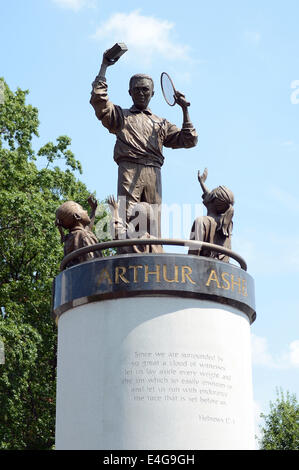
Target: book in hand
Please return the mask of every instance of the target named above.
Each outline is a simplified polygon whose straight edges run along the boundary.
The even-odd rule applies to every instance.
[[[108,49],[105,53],[105,58],[113,62],[119,59],[128,49],[125,43],[116,43],[112,48]]]

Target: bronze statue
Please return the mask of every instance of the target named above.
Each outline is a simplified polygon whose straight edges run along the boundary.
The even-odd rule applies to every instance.
[[[157,238],[158,233],[157,220],[150,204],[143,202],[137,203],[131,206],[128,211],[129,220],[127,224],[119,215],[119,203],[115,200],[114,196],[109,196],[106,201],[110,206],[112,214],[112,222],[111,220],[113,238],[117,240],[122,239],[130,239],[139,238],[144,239]],[[130,246],[117,248],[117,254],[138,253],[163,253],[164,251],[161,245],[134,245]]]
[[[98,243],[98,241],[92,230],[94,224],[97,202],[91,194],[88,199],[89,206],[91,207],[91,214],[89,218],[87,211],[84,210],[81,205],[73,201],[68,201],[62,204],[56,211],[56,219],[55,223],[59,230],[61,237],[61,243],[64,243],[64,256],[80,248]],[[67,267],[102,256],[100,252],[95,251],[81,255],[70,262]],[[66,236],[63,229],[69,230],[69,232]]]
[[[118,198],[124,195],[126,202],[126,223],[129,219],[128,212],[130,206],[140,202],[145,202],[157,206],[158,233],[161,237],[161,221],[160,208],[162,200],[161,170],[164,160],[162,151],[163,146],[173,148],[190,148],[196,146],[198,137],[195,129],[189,118],[188,108],[189,104],[182,93],[177,91],[175,98],[177,104],[183,109],[183,122],[182,129],[152,113],[148,106],[154,94],[154,84],[150,75],[138,74],[131,77],[129,85],[129,93],[133,101],[133,106],[129,109],[124,109],[110,102],[107,94],[106,69],[117,62],[119,57],[109,60],[106,56],[110,50],[104,53],[100,71],[92,85],[92,89],[90,102],[94,109],[97,117],[110,132],[116,135],[116,143],[114,149],[114,159],[118,166]]]
[[[232,222],[234,211],[233,207],[234,201],[234,196],[231,190],[224,186],[220,186],[210,191],[206,187],[205,182],[207,175],[207,169],[205,169],[202,176],[198,170],[198,179],[203,192],[202,196],[203,202],[207,209],[207,216],[198,217],[194,222],[191,231],[190,239],[201,241],[223,246],[227,248],[231,249],[231,237],[233,225],[233,220]],[[229,257],[223,254],[219,254],[205,249],[199,250],[195,250],[189,249],[188,253],[202,256],[213,257],[225,262],[229,262]]]

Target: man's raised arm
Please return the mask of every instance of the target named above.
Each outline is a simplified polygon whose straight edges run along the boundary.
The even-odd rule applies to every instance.
[[[100,81],[106,81],[106,71],[108,67],[114,65],[119,59],[119,57],[115,59],[111,60],[106,58],[106,54],[109,50],[109,49],[104,52],[102,61],[101,65],[100,70],[95,80],[95,83],[97,79]]]
[[[109,66],[113,65],[117,62],[118,58],[113,60],[107,59],[105,55],[107,51],[105,51],[99,72],[92,84],[92,88],[90,102],[94,109],[97,117],[108,130],[112,133],[116,133],[120,129],[121,123],[121,115],[120,108],[116,106],[112,103],[109,100],[107,92],[106,71]]]

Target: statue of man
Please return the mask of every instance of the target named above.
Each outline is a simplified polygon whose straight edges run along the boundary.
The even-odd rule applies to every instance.
[[[107,92],[106,71],[107,67],[112,65],[119,59],[113,60],[107,59],[104,53],[100,71],[92,85],[92,89],[90,102],[94,109],[97,117],[110,132],[116,135],[116,141],[114,149],[114,159],[118,166],[118,198],[125,195],[126,201],[126,219],[128,223],[128,209],[134,204],[141,202],[146,202],[158,208],[158,236],[161,236],[160,209],[162,198],[161,173],[160,169],[164,161],[162,150],[163,146],[173,148],[190,148],[196,146],[198,138],[196,131],[190,120],[188,110],[189,104],[182,93],[176,92],[176,102],[183,110],[183,124],[181,129],[162,118],[152,113],[148,106],[154,93],[154,84],[152,78],[143,74],[138,74],[131,77],[129,85],[129,93],[133,101],[133,106],[129,109],[124,109],[110,102]]]

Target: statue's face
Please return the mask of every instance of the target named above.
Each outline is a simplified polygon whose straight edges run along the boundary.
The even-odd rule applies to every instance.
[[[151,99],[154,94],[152,82],[150,80],[143,78],[139,79],[135,79],[132,83],[129,93],[131,96],[134,104],[138,109],[143,110],[147,108],[149,103]]]
[[[90,219],[87,211],[82,208],[83,207],[78,204],[76,204],[76,209],[73,213],[73,226],[75,226],[79,223],[81,223],[85,228],[85,226],[90,224],[91,220]]]
[[[91,221],[89,217],[88,212],[86,210],[82,209],[82,210],[79,214],[79,215],[81,218],[81,222],[82,222],[84,226],[89,224]]]

